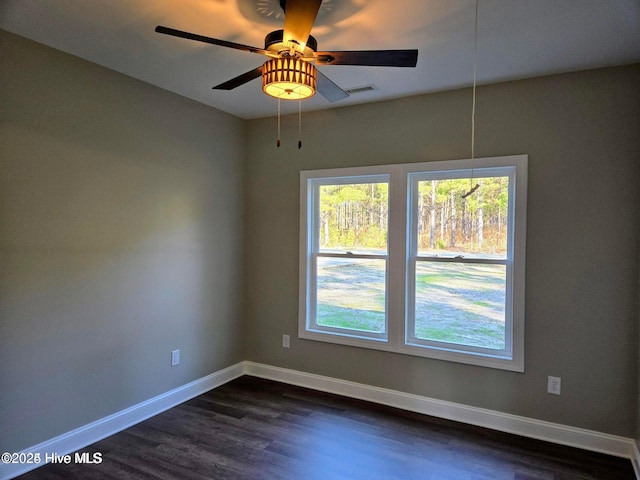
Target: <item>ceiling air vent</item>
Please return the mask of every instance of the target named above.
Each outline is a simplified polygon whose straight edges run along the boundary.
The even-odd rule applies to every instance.
[[[368,85],[364,86],[356,87],[345,89],[346,90],[344,91],[351,95],[362,93],[370,91],[378,90],[376,86],[374,85]]]

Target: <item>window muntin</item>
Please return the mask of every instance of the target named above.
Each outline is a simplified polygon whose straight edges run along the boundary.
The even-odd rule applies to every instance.
[[[524,282],[526,219],[527,155],[474,159],[473,173],[467,160],[334,169],[301,172],[301,205],[299,338],[310,339],[516,371],[524,371]],[[323,208],[321,186],[326,195],[335,194],[334,187],[340,185],[362,188],[368,184],[385,184],[388,196],[378,203],[386,210],[386,220],[375,219],[376,226],[387,224],[385,233],[381,227],[376,241],[346,232],[332,234],[322,216]],[[437,202],[446,203],[456,185],[468,192],[471,174],[481,184],[482,196],[493,199],[491,207],[501,210],[490,212],[485,200],[483,215],[486,234],[480,243],[461,241],[463,213],[457,210],[452,221],[450,210],[443,213],[436,208],[440,221],[436,223],[440,241],[431,244],[428,232],[422,229],[418,238],[418,195],[422,181],[422,194],[431,197],[429,187],[435,179]],[[455,328],[443,328],[442,309],[464,320]],[[327,268],[346,268],[343,275],[327,274]],[[369,273],[368,281],[357,282],[358,270]],[[350,314],[342,324],[331,310]],[[454,288],[440,280],[454,277]],[[467,200],[469,209],[483,198]],[[461,196],[463,192],[454,191],[453,196]],[[367,215],[376,219],[370,208]]]

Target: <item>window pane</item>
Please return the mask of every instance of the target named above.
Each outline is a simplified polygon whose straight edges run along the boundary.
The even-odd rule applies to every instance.
[[[416,266],[415,291],[415,335],[416,339],[445,342],[500,350],[505,348],[505,303],[506,269],[505,265],[488,265],[452,263],[418,262]]]
[[[332,251],[373,252],[377,253],[386,252],[387,244],[388,184],[384,183],[358,183],[342,185],[323,185],[319,186],[320,204],[319,223],[316,227],[319,240],[320,251]]]
[[[382,259],[350,259],[317,257],[317,303],[316,324],[320,326],[349,329],[365,332],[378,333],[385,333],[385,279],[386,261]]]
[[[480,178],[476,182],[481,185],[474,193],[465,198],[461,197],[470,190],[470,178],[429,180],[418,182],[417,224],[417,247],[418,255],[433,255],[454,257],[458,255],[479,258],[507,258],[507,232],[508,192],[509,178],[505,176]]]

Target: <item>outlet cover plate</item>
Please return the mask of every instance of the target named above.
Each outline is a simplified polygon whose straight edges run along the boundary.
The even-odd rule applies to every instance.
[[[548,393],[558,395],[562,394],[561,393],[561,379],[562,378],[558,377],[549,376],[548,379]]]
[[[180,362],[180,350],[173,350],[171,353],[171,366],[175,366],[179,364]]]

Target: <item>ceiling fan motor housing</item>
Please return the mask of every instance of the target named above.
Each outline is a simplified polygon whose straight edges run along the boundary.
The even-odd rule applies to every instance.
[[[284,30],[280,29],[281,30],[276,30],[269,33],[265,36],[265,49],[279,54],[290,51],[290,46],[285,45],[283,42]],[[317,41],[314,37],[310,35],[307,40],[307,41],[303,56],[312,56],[315,51],[317,51]]]

